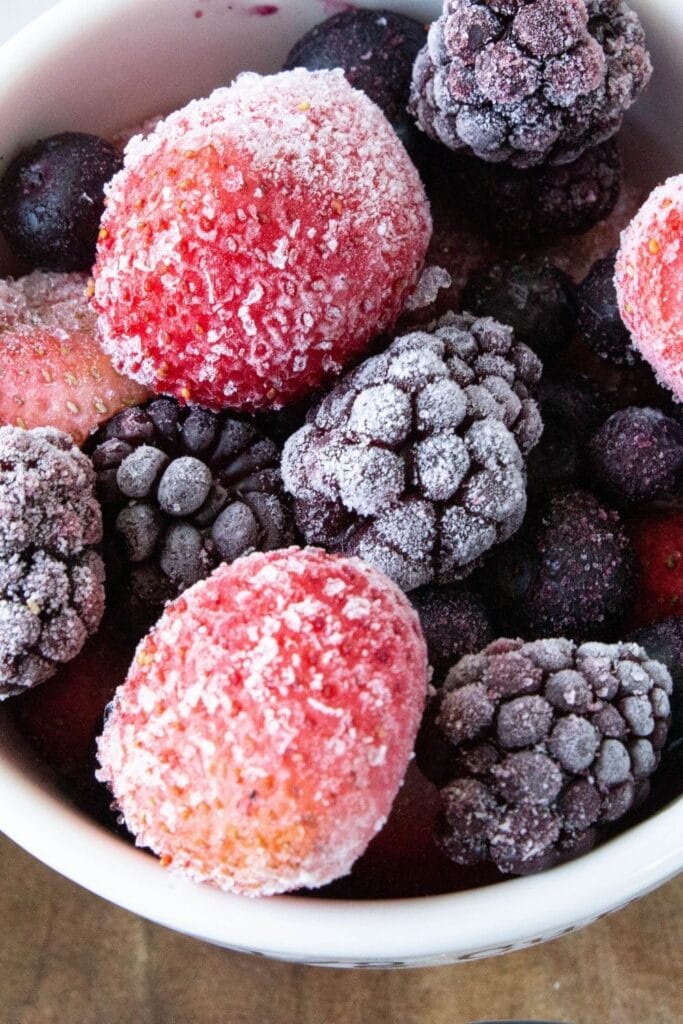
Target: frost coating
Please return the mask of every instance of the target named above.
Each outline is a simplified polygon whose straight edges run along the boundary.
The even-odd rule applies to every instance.
[[[528,347],[515,343],[510,329],[491,319],[448,314],[430,332],[418,331],[396,339],[384,354],[369,359],[345,378],[309,412],[309,422],[288,440],[282,457],[283,483],[294,496],[296,520],[307,541],[356,555],[378,567],[407,591],[433,581],[450,582],[470,574],[488,548],[510,536],[520,525],[527,505],[523,456],[540,438],[541,424],[536,402],[529,395],[540,375],[542,365]]]
[[[478,157],[494,162],[507,161],[521,168],[546,162],[563,163],[575,160],[583,151],[617,134],[624,114],[648,82],[652,71],[638,16],[620,0],[511,0],[503,6],[471,0],[445,0],[442,16],[430,26],[428,41],[414,64],[410,107],[422,130],[453,150],[468,149]]]

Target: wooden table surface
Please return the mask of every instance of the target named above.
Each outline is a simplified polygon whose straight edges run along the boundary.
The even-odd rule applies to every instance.
[[[521,1017],[585,1024],[680,1024],[682,1020],[683,876],[637,903],[581,931],[542,946],[490,960],[449,967],[403,971],[346,971],[296,966],[235,954],[168,931],[108,904],[50,871],[0,836],[0,1024],[462,1024],[479,1019]]]

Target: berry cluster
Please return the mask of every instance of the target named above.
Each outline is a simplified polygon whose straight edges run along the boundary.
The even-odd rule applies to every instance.
[[[0,699],[11,695],[23,733],[94,815],[128,828],[168,866],[232,892],[259,895],[324,885],[355,867],[346,888],[378,875],[377,858],[385,855],[400,876],[382,891],[415,892],[415,860],[420,859],[419,893],[470,883],[459,866],[486,865],[486,878],[540,870],[583,852],[647,797],[652,777],[668,796],[683,732],[683,418],[661,381],[682,397],[683,175],[655,191],[615,246],[635,207],[614,134],[651,73],[639,18],[618,0],[447,0],[432,28],[393,12],[353,10],[337,14],[301,37],[276,75],[243,74],[232,84],[112,141],[71,131],[38,142],[15,157],[0,182],[0,227],[25,277],[0,281]],[[418,762],[392,811],[413,751]]]

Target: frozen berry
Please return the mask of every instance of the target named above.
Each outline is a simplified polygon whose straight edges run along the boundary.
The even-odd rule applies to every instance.
[[[537,0],[494,5],[474,0],[455,0],[445,3],[442,15],[430,27],[427,43],[415,61],[411,94],[411,110],[424,132],[454,150],[465,149],[488,161],[507,161],[521,168],[548,162],[566,163],[618,132],[624,113],[648,82],[652,71],[639,18],[625,4],[608,0]]]
[[[51,426],[69,434],[79,445],[100,424],[126,406],[143,401],[148,393],[140,385],[118,374],[100,347],[95,332],[95,317],[88,303],[85,277],[79,274],[34,272],[17,280],[0,280],[0,422],[25,428]]]
[[[426,29],[423,23],[394,12],[354,9],[338,13],[309,30],[291,49],[283,65],[284,69],[303,67],[311,71],[342,68],[349,83],[366,94],[383,112],[409,150],[416,146],[419,134],[407,112],[413,62],[426,40]]]
[[[462,158],[451,163],[451,192],[462,213],[489,237],[517,246],[536,246],[540,240],[561,238],[563,250],[567,249],[566,235],[581,235],[609,216],[615,208],[620,195],[622,180],[622,164],[616,141],[610,140],[590,149],[570,163],[522,169],[511,167],[507,164],[492,164],[471,158]],[[553,258],[558,261],[558,253]]]
[[[683,476],[683,425],[655,409],[631,407],[614,413],[592,437],[589,448],[591,470],[599,487],[620,503],[641,503],[672,496],[678,492]]]
[[[269,550],[284,546],[293,539],[293,522],[281,488],[278,446],[249,423],[197,407],[180,405],[171,398],[158,398],[143,407],[130,408],[112,419],[93,440],[93,459],[98,479],[98,488],[105,512],[106,537],[110,542],[109,575],[123,595],[122,610],[134,632],[143,633],[159,615],[164,602],[207,575],[222,561],[231,561],[254,550]]]
[[[623,233],[616,263],[616,287],[621,315],[639,352],[651,365],[662,382],[671,389],[678,400],[683,400],[683,251],[681,245],[683,234],[683,175],[671,178],[654,190]]]
[[[250,556],[220,569],[168,606],[158,624],[140,646],[125,684],[118,690],[99,745],[101,772],[138,843],[152,848],[167,866],[227,890],[254,896],[321,885],[347,872],[386,819],[409,762],[426,694],[428,659],[417,616],[396,586],[365,564],[313,550],[288,550]]]
[[[636,623],[644,624],[671,616],[683,614],[683,514],[678,512],[653,514],[640,519],[631,526],[631,536],[638,558],[640,570],[640,581],[634,613]]]
[[[588,492],[576,490],[552,495],[535,519],[498,556],[487,574],[488,586],[502,626],[528,637],[541,637],[553,634],[582,639],[601,633],[606,634],[628,614],[633,601],[636,577],[634,553],[618,514],[604,506]]]
[[[157,391],[212,408],[277,408],[301,398],[363,353],[371,339],[394,322],[420,274],[431,231],[429,208],[417,172],[381,111],[363,94],[351,88],[340,70],[312,72],[299,69],[265,77],[246,72],[233,84],[168,116],[146,139],[134,138],[127,148],[124,169],[110,184],[95,268],[95,298],[103,344],[118,368]]]
[[[512,327],[517,340],[523,342],[544,358],[552,357],[568,344],[574,331],[576,322],[576,302],[575,287],[570,277],[546,260],[528,259],[518,262],[509,260],[477,270],[471,277],[462,297],[463,308],[479,316],[489,316]]]
[[[521,523],[526,505],[523,454],[538,441],[542,424],[531,393],[540,376],[541,364],[531,350],[515,341],[511,329],[490,319],[449,314],[428,331],[418,331],[396,339],[385,352],[366,361],[348,375],[310,411],[308,423],[286,441],[282,465],[284,485],[295,498],[295,519],[307,542],[357,555],[379,568],[407,591],[432,582],[448,583],[467,576],[491,547],[512,535]]]
[[[94,494],[94,473],[89,459],[75,447],[69,437],[52,429],[25,430],[5,425],[0,431],[0,700],[45,681],[56,672],[58,665],[71,660],[79,653],[88,636],[97,630],[104,610],[104,573],[101,559],[94,549],[102,537],[101,511]]]
[[[438,684],[444,677],[450,667],[463,655],[477,652],[494,638],[484,603],[478,595],[464,585],[453,585],[444,587],[428,586],[412,592],[410,596],[411,603],[418,613],[427,645],[430,664],[434,672],[433,682]]]
[[[666,668],[635,644],[574,643],[565,639],[541,639],[528,643],[518,640],[497,640],[478,654],[467,656],[454,666],[433,702],[435,726],[450,754],[449,781],[443,786],[444,761],[439,766],[442,805],[436,833],[443,849],[456,863],[471,864],[491,860],[503,872],[528,875],[591,849],[602,827],[612,823],[645,798],[665,744],[670,723],[671,676]]]
[[[94,262],[97,237],[104,204],[104,186],[121,167],[121,154],[113,145],[97,136],[70,131],[41,140],[19,154],[8,167],[0,183],[0,225],[13,251],[32,266],[61,271],[89,270]]]
[[[603,359],[618,366],[635,366],[638,360],[637,352],[632,348],[630,335],[621,317],[617,300],[616,289],[614,281],[616,252],[594,264],[590,272],[581,284],[578,291],[578,329],[581,336],[590,349]]]
[[[643,647],[652,659],[662,663],[669,669],[673,683],[673,690],[671,702],[672,716],[672,723],[669,735],[669,744],[680,742],[683,738],[683,618],[676,616],[659,621],[634,632],[629,639]]]

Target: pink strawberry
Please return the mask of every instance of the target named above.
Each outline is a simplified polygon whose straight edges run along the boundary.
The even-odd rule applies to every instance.
[[[24,278],[0,281],[0,423],[24,427],[53,426],[71,435],[76,443],[81,444],[92,431],[123,408],[144,401],[148,393],[144,388],[117,373],[98,344],[95,332],[95,316],[88,302],[87,279],[84,275],[35,271]]]

